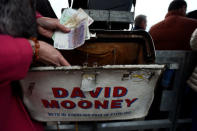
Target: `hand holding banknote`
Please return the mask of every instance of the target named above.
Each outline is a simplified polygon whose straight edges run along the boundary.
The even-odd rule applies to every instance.
[[[70,32],[66,34],[67,33],[61,33],[63,32],[56,31],[53,37],[54,41],[54,47],[60,49],[70,50],[78,47],[84,44],[86,39],[87,40],[90,39],[89,26],[93,23],[93,19],[86,14],[82,9],[77,10],[77,11],[73,9],[65,9],[60,20],[60,24],[61,24],[69,28],[70,28]]]
[[[38,30],[39,33],[44,36],[48,38],[52,38],[53,35],[55,30],[58,30],[63,32],[66,33],[70,32],[70,29],[65,26],[61,24],[60,23],[58,19],[45,17],[39,17],[41,18],[37,18]]]

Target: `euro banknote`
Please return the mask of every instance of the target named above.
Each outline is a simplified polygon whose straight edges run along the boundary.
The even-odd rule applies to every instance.
[[[89,26],[95,21],[89,16],[81,9],[76,10],[72,9],[67,9],[63,11],[60,21],[60,24],[66,25],[64,26],[71,29],[72,30],[68,33],[65,33],[58,31],[55,32],[53,36],[54,43],[54,47],[60,49],[70,50],[78,47],[84,44],[86,39],[87,40],[91,38],[90,37]]]

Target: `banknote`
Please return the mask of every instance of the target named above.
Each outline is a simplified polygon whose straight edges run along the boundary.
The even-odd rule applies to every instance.
[[[89,26],[95,21],[89,16],[87,14],[83,9],[79,8],[77,11],[73,9],[65,9],[63,13],[61,18],[60,23],[65,25],[70,28],[70,25],[72,25],[72,27],[76,27],[74,26],[78,25],[79,22],[85,19],[87,19],[88,25]]]
[[[78,13],[74,15],[77,15],[75,16],[77,20],[80,20],[87,19],[88,25],[89,26],[95,21],[88,15],[87,14],[83,9],[79,8],[77,12]]]
[[[55,32],[54,45],[54,47],[60,49],[71,50],[80,46],[84,44],[85,41],[87,24],[86,21],[81,21],[77,27],[76,28],[72,28],[70,32],[68,33],[64,33],[59,31]]]
[[[77,13],[77,10],[70,8],[66,9],[65,9],[62,14],[60,20],[60,24],[63,24],[64,25],[73,15]]]
[[[60,49],[64,49],[68,50],[76,48],[84,44],[86,39],[87,40],[90,39],[90,34],[89,27],[94,21],[91,17],[87,15],[85,11],[82,9],[75,10],[73,9],[65,9],[62,14],[60,21],[60,24],[62,24],[71,29],[71,30],[69,33],[55,32],[53,36],[54,43],[54,47]]]

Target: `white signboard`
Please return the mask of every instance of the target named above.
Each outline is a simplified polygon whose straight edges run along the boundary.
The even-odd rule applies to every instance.
[[[127,66],[107,66],[94,68],[72,67],[61,67],[55,68],[51,67],[35,68],[29,72],[26,78],[21,81],[23,89],[24,97],[24,102],[29,111],[31,115],[35,120],[42,121],[84,121],[117,120],[121,120],[139,118],[146,116],[151,105],[153,100],[154,94],[154,89],[164,66],[162,65],[129,65]]]

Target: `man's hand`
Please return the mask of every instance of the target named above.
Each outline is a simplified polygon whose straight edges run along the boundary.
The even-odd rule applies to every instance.
[[[68,63],[66,59],[64,59],[64,58],[59,51],[54,48],[54,47],[43,41],[39,41],[40,46],[39,53],[39,61],[40,61],[47,64],[52,64],[58,66],[70,66],[70,64]]]
[[[39,17],[41,18],[37,18],[38,30],[38,32],[42,35],[46,37],[51,38],[55,30],[58,30],[63,32],[66,33],[70,32],[70,29],[66,28],[64,25],[60,24],[58,19],[45,17]]]

